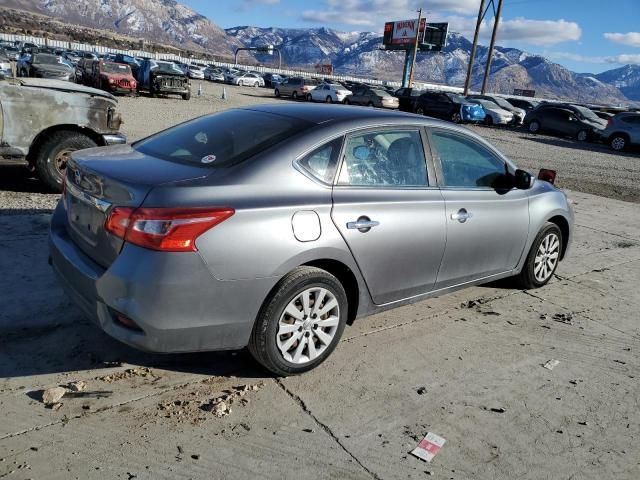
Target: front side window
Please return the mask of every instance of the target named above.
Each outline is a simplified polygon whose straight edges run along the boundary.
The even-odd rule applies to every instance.
[[[432,136],[432,142],[439,155],[445,187],[466,187],[470,188],[485,187],[494,187],[499,179],[503,177],[507,171],[505,163],[492,152],[485,147],[472,140],[457,134],[438,131],[433,131]]]
[[[340,174],[338,183],[343,185],[362,186],[416,187],[428,186],[425,157],[420,134],[418,130],[383,130],[385,131],[371,132],[350,136],[346,142],[344,159]]]

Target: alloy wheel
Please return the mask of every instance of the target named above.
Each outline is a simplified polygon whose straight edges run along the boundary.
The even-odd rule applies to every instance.
[[[625,148],[626,142],[624,138],[622,137],[616,137],[612,139],[611,144],[612,149],[618,151],[622,150]]]
[[[551,232],[547,235],[546,235],[540,244],[534,260],[534,275],[537,281],[541,282],[546,282],[553,273],[559,260],[560,246],[560,241],[556,233]]]
[[[326,350],[331,343],[337,331],[340,320],[340,311],[338,301],[331,291],[322,287],[310,287],[295,295],[285,308],[279,320],[276,338],[277,347],[286,361],[299,365],[313,361]]]
[[[451,119],[453,123],[460,123],[461,121],[461,115],[457,112],[453,114]]]

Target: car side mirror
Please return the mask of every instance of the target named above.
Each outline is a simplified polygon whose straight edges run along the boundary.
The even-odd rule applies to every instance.
[[[532,184],[532,175],[528,172],[524,170],[517,169],[514,174],[514,186],[518,189],[525,190],[531,188]]]

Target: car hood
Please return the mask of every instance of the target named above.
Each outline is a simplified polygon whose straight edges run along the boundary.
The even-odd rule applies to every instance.
[[[31,67],[41,72],[64,73],[71,73],[70,67],[64,65],[46,64],[36,64]]]
[[[174,72],[176,73],[170,72],[166,72],[162,71],[152,70],[151,73],[156,77],[164,77],[162,76],[171,77],[176,77],[185,78],[186,74],[182,73]]]
[[[49,79],[45,79],[21,77],[18,80],[20,84],[25,86],[70,92],[84,93],[93,96],[98,96],[111,99],[117,103],[117,99],[112,95],[104,91],[65,81]]]
[[[119,81],[120,80],[134,80],[134,76],[127,74],[112,73],[106,72],[102,72],[101,75],[105,77]]]
[[[584,122],[586,123],[593,126],[595,128],[600,130],[605,129],[607,125],[607,121],[603,119],[599,119],[598,121],[584,118]]]

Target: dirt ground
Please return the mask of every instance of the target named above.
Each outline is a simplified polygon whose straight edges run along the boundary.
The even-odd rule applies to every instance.
[[[348,327],[334,354],[320,368],[299,377],[274,378],[258,367],[245,351],[164,356],[139,352],[114,341],[86,319],[67,301],[47,264],[47,218],[56,196],[43,194],[29,179],[0,189],[0,301],[0,478],[19,479],[307,478],[382,479],[430,478],[449,479],[640,479],[640,359],[640,217],[635,204],[569,190],[577,214],[573,248],[550,284],[539,290],[521,291],[506,281],[473,288],[365,318]],[[126,132],[132,139],[218,107],[219,85],[207,84],[207,96],[191,101],[139,98],[121,100]],[[423,462],[409,453],[429,431],[447,439],[432,463]],[[535,143],[530,159],[538,152],[541,163],[559,161],[577,153],[561,143]],[[480,133],[522,155],[528,142],[517,133],[479,127]],[[69,388],[53,409],[42,403],[43,390],[58,386]],[[231,102],[255,102],[254,91],[228,88]],[[595,162],[608,162],[609,152],[594,146],[588,155]],[[145,101],[159,106],[156,114],[141,112]],[[560,361],[552,371],[542,366],[551,360]],[[558,167],[560,179],[573,177]]]

